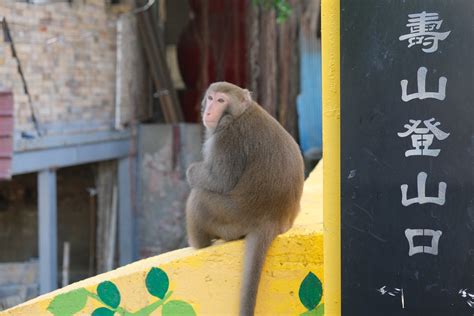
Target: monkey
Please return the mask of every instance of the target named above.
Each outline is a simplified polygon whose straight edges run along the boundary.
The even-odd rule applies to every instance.
[[[215,239],[229,241],[245,238],[244,266],[241,287],[239,315],[244,316],[253,315],[261,273],[268,248],[276,236],[287,231],[292,225],[299,211],[304,181],[304,165],[302,155],[298,145],[290,134],[252,98],[249,91],[227,82],[216,82],[209,86],[202,101],[202,122],[205,127],[205,134],[203,146],[203,160],[191,164],[185,173],[191,189],[186,205],[186,222],[189,245],[195,248],[209,247]]]

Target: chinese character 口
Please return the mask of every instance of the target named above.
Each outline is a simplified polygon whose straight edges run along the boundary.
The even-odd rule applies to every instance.
[[[439,240],[443,232],[439,230],[425,229],[405,229],[405,235],[408,241],[409,245],[409,256],[413,256],[413,255],[421,253],[425,253],[433,255],[438,255],[438,250]],[[414,237],[418,236],[431,236],[431,246],[414,246]]]
[[[407,130],[404,132],[400,132],[396,134],[400,137],[403,138],[411,135],[413,149],[408,150],[404,153],[406,157],[413,156],[430,156],[437,157],[441,150],[439,149],[430,149],[429,146],[431,146],[435,137],[441,141],[447,138],[451,134],[446,133],[436,127],[441,124],[438,122],[432,122],[436,119],[432,118],[431,119],[423,121],[425,128],[421,127],[418,127],[422,121],[410,119],[409,121],[411,125],[405,124],[404,126]]]
[[[428,13],[424,12],[413,14],[409,14],[408,24],[405,25],[410,28],[410,34],[405,34],[399,37],[400,42],[408,39],[408,48],[420,44],[424,47],[422,50],[427,53],[431,53],[436,51],[438,47],[438,41],[446,39],[451,31],[445,32],[435,32],[439,30],[443,21],[439,19],[438,13]]]

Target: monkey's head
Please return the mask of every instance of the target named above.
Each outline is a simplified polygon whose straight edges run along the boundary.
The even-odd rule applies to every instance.
[[[210,85],[205,94],[202,104],[202,109],[203,125],[209,130],[214,130],[225,121],[226,124],[238,117],[248,108],[252,101],[249,91],[227,82],[217,82]]]

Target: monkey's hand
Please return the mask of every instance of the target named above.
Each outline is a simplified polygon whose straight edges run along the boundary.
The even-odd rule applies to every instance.
[[[187,180],[189,184],[192,188],[195,188],[196,187],[198,183],[197,182],[199,171],[202,167],[202,163],[198,162],[193,162],[188,168],[186,174]]]
[[[219,169],[219,163],[213,162],[215,164],[211,166],[210,163],[202,161],[193,163],[188,168],[186,174],[189,185],[193,188],[197,188],[216,193],[222,194],[231,191],[237,183],[239,179],[240,173],[235,171],[240,164],[234,164],[233,167],[236,166],[231,172],[225,172],[229,170],[225,168]]]

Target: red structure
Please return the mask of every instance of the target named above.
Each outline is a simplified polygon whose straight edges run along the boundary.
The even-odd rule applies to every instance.
[[[246,41],[246,1],[233,1],[211,0],[206,1],[190,0],[189,3],[194,16],[182,33],[178,45],[178,60],[181,73],[187,89],[180,94],[181,102],[186,122],[198,122],[200,114],[200,98],[209,84],[215,81],[226,81],[245,87],[247,70]]]
[[[7,90],[2,90],[0,87],[0,180],[7,179],[11,179],[11,164],[13,153],[13,97],[12,92]]]

